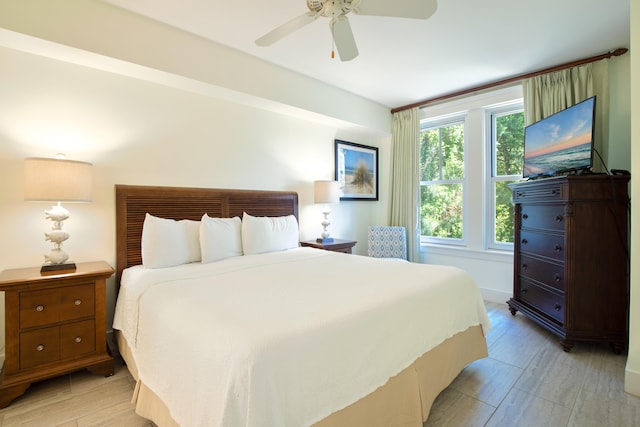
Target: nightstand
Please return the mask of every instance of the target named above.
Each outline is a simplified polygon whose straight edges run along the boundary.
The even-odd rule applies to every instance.
[[[357,241],[338,239],[334,239],[333,243],[319,243],[315,241],[308,241],[300,242],[300,245],[304,247],[312,247],[326,250],[336,252],[340,252],[350,254],[352,253],[352,248],[356,245]]]
[[[0,275],[0,291],[5,291],[5,318],[6,352],[4,368],[0,378],[0,408],[6,407],[16,398],[24,393],[31,383],[85,368],[94,373],[109,376],[113,374],[113,359],[109,353],[106,340],[106,281],[114,272],[113,268],[105,262],[78,263],[76,271],[63,271],[41,274],[40,267],[4,270]]]

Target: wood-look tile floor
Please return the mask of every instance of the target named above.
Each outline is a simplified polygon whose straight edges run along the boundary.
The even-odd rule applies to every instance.
[[[32,384],[23,395],[16,399],[6,408],[0,410],[0,426],[69,427],[110,426],[153,427],[153,423],[135,414],[134,407],[131,401],[135,383],[127,369],[121,362],[116,361],[113,376],[107,377],[91,374],[85,370]]]
[[[520,313],[512,317],[506,304],[488,303],[486,305],[493,328],[487,336],[489,357],[472,363],[438,397],[434,403],[430,416],[423,427],[456,426],[507,426],[530,427],[544,426],[555,427],[640,427],[640,398],[624,393],[624,376],[626,356],[613,354],[607,343],[577,343],[569,354],[563,351],[556,337],[535,324]]]
[[[521,315],[511,316],[505,304],[486,303],[493,327],[487,338],[490,357],[471,363],[435,401],[429,418],[423,427],[492,426],[518,426],[627,427],[640,426],[640,399],[624,393],[623,382],[626,357],[613,354],[606,344],[576,344],[571,353],[565,353],[559,345],[556,338]],[[152,427],[152,423],[136,415],[130,402],[135,384],[127,369],[120,363],[116,363],[115,376],[104,378],[82,371],[34,384],[8,407],[0,411],[0,426],[52,426],[75,427],[95,426]]]

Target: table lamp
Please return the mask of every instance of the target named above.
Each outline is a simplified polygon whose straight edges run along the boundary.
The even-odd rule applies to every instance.
[[[90,202],[92,189],[92,165],[89,163],[58,158],[26,158],[24,162],[24,200],[29,201],[41,201],[58,202],[45,212],[45,217],[53,222],[52,230],[45,233],[45,240],[52,242],[54,246],[46,256],[40,272],[47,272],[63,270],[75,270],[76,266],[74,262],[68,261],[69,256],[62,248],[62,243],[69,238],[69,234],[63,230],[63,221],[69,218],[69,211],[62,206],[60,202]]]
[[[316,240],[319,243],[332,243],[333,239],[328,231],[328,227],[330,224],[329,218],[331,211],[330,204],[337,204],[340,200],[340,190],[338,181],[314,181],[314,202],[317,204],[325,204],[322,211],[324,218],[322,222],[323,230],[321,237]]]

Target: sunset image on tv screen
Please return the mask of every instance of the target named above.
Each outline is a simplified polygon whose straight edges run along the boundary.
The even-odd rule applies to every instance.
[[[523,176],[526,177],[585,168],[591,166],[591,156],[593,137],[593,117],[595,102],[595,96],[548,117],[525,128],[525,146]]]

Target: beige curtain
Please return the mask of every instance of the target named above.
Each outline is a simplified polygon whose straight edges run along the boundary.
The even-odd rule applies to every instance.
[[[393,115],[392,130],[392,154],[390,220],[390,225],[404,226],[407,233],[407,250],[408,260],[414,262],[420,262],[419,199],[419,140],[420,134],[419,111],[418,107],[398,112]]]
[[[596,113],[594,143],[594,147],[598,154],[594,154],[594,171],[604,171],[608,155],[609,98],[608,75],[608,59],[598,61],[526,79],[522,81],[524,101],[525,125],[529,125],[557,112],[582,101],[592,96],[596,95]],[[598,153],[602,158],[601,162]]]

